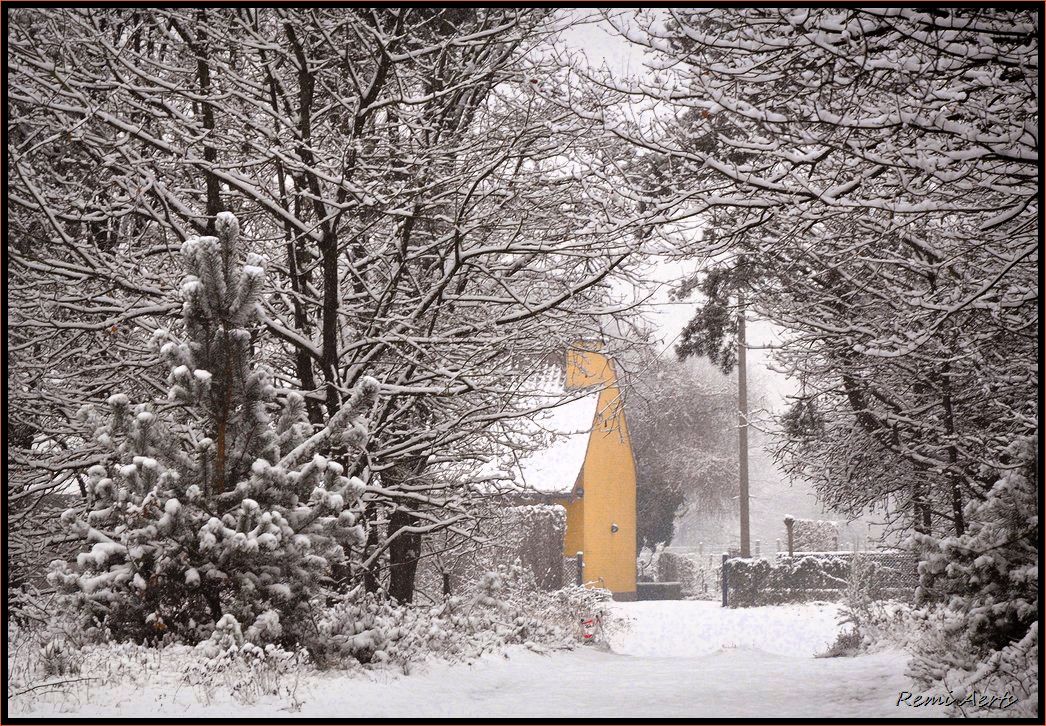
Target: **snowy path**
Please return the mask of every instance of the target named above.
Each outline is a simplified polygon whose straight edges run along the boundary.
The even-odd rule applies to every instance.
[[[644,717],[787,716],[820,717],[895,717],[932,716],[939,712],[896,707],[897,692],[911,688],[903,675],[907,654],[895,652],[851,658],[813,659],[836,637],[836,607],[819,605],[726,610],[711,602],[677,601],[618,604],[616,610],[631,621],[631,629],[610,636],[616,652],[609,653],[589,648],[547,656],[517,650],[508,658],[490,658],[470,666],[434,666],[425,674],[382,686],[374,683],[344,699],[369,715],[432,716]],[[373,705],[365,708],[356,698]]]
[[[312,677],[297,690],[301,708],[290,714],[284,704],[269,703],[250,706],[216,703],[204,708],[184,691],[173,696],[153,688],[121,693],[116,688],[94,703],[56,709],[68,715],[156,716],[201,715],[259,716],[268,715],[352,717],[493,716],[576,717],[706,717],[729,716],[778,717],[912,717],[940,715],[938,711],[895,706],[899,690],[911,690],[903,673],[907,655],[897,651],[850,658],[813,659],[835,637],[836,608],[827,604],[724,610],[715,603],[682,601],[617,604],[615,609],[631,621],[631,628],[610,635],[615,653],[588,647],[543,656],[517,647],[506,656],[488,656],[470,665],[431,665],[410,677],[376,674],[370,680],[329,671]],[[26,715],[57,715],[53,706]]]

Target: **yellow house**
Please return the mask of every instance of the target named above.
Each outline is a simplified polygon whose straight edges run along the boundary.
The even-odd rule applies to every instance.
[[[568,513],[563,556],[573,559],[582,552],[583,569],[582,578],[586,584],[609,589],[619,601],[636,599],[636,472],[622,399],[612,361],[602,354],[596,344],[582,343],[567,351],[565,364],[545,366],[532,381],[538,413],[531,418],[531,439],[540,440],[529,450],[514,456],[511,468],[515,480],[527,491],[545,500],[563,505]]]
[[[566,385],[567,390],[599,386],[593,421],[582,465],[569,495],[557,501],[567,509],[567,527],[564,546],[565,557],[583,552],[583,580],[608,588],[618,600],[634,600],[636,596],[636,470],[621,396],[612,362],[598,351],[579,347],[567,352]]]

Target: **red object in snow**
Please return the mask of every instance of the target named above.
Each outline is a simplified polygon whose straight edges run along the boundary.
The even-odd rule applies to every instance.
[[[583,640],[588,641],[592,640],[595,636],[597,626],[598,628],[597,618],[593,617],[583,618],[581,620]]]

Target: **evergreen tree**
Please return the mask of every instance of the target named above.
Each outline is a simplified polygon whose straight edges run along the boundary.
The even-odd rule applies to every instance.
[[[316,433],[308,422],[302,395],[287,394],[274,421],[276,394],[269,367],[254,362],[250,327],[255,322],[264,279],[265,258],[251,253],[241,260],[238,220],[229,212],[217,215],[215,237],[190,238],[181,249],[188,274],[182,286],[183,338],[163,328],[153,336],[162,359],[170,369],[169,402],[133,405],[125,394],[110,395],[103,412],[90,405],[79,412],[92,440],[108,451],[103,462],[89,468],[87,512],[65,511],[63,521],[87,543],[74,562],[54,561],[49,579],[63,590],[67,607],[79,613],[86,629],[108,628],[115,637],[140,639],[170,631],[191,641],[208,636],[220,619],[231,614],[256,640],[297,643],[311,619],[305,615],[311,601],[325,594],[333,567],[345,568],[352,550],[366,541],[360,516],[363,481],[345,475],[367,442],[363,418],[376,401],[378,383],[365,377],[344,406]],[[322,454],[333,450],[342,454],[342,463]]]
[[[947,629],[953,634],[965,636],[973,647],[985,652],[1015,643],[1025,637],[1038,619],[1040,523],[1035,514],[1038,497],[1036,449],[1038,445],[1037,436],[1019,437],[1006,448],[1006,467],[998,471],[998,478],[984,501],[969,502],[965,514],[970,527],[963,535],[939,538],[923,534],[915,535],[916,542],[924,550],[919,595],[924,602],[942,602],[953,617]]]
[[[929,622],[928,634],[916,642],[908,671],[921,687],[938,687],[955,694],[1011,692],[1019,701],[1007,713],[1012,717],[1038,716],[1039,652],[1039,551],[1043,532],[1036,512],[1040,497],[1038,482],[1038,436],[1019,437],[1008,445],[995,482],[984,500],[967,503],[964,515],[970,527],[961,535],[939,538],[926,534],[915,534],[916,545],[921,548],[919,600],[927,606],[922,612]],[[992,711],[962,701],[950,715],[990,715]]]

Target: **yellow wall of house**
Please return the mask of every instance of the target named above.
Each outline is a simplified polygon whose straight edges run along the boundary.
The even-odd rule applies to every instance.
[[[606,357],[594,349],[597,345],[585,342],[581,342],[567,350],[566,380],[565,385],[568,390],[603,384],[612,384],[616,382],[616,376],[612,365]]]
[[[580,483],[584,490],[583,505],[576,509],[574,522],[580,519],[583,523],[580,534],[572,530],[571,505],[568,509],[567,534],[565,540],[565,554],[570,557],[579,549],[584,552],[584,576],[586,582],[593,582],[625,598],[634,597],[636,589],[636,476],[633,456],[620,391],[616,385],[607,385],[600,394],[593,431],[590,437]],[[568,352],[567,387],[573,388],[599,384],[614,384],[616,377],[611,362],[599,352],[579,346]],[[614,524],[619,528],[616,532],[611,532]],[[579,540],[583,546],[575,547]]]
[[[566,531],[564,539],[564,556],[570,558],[575,557],[577,552],[584,552],[584,531],[583,527],[584,513],[584,498],[573,498],[557,502],[565,507],[567,516],[566,521]]]

